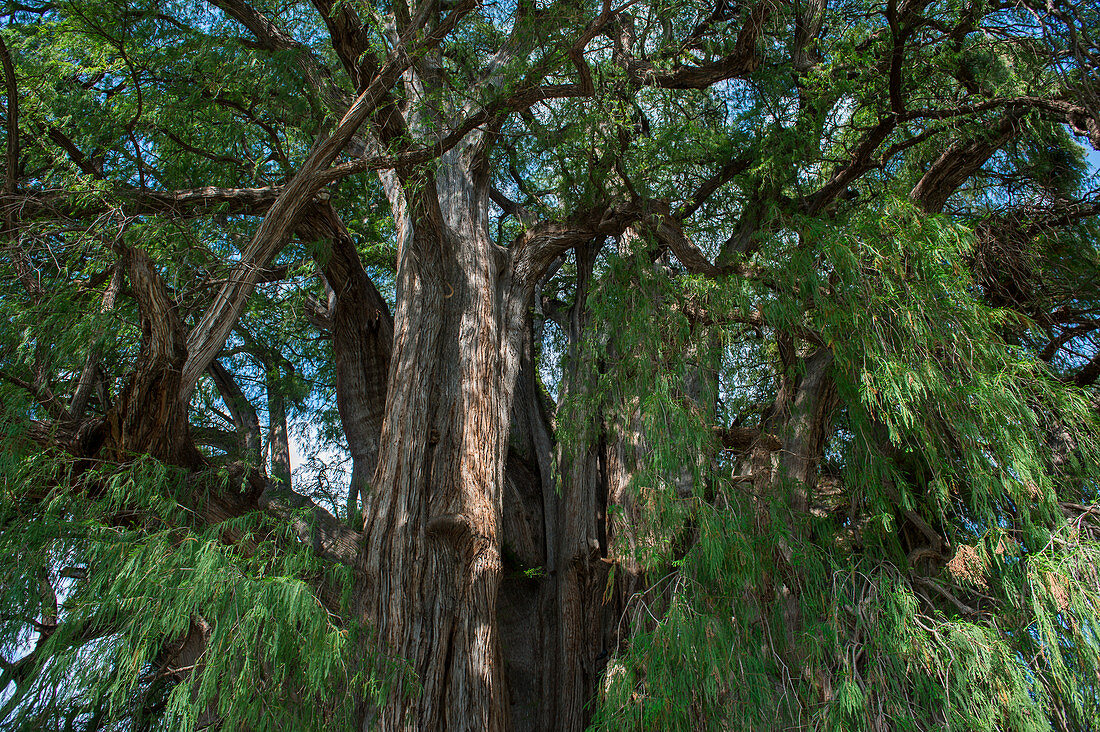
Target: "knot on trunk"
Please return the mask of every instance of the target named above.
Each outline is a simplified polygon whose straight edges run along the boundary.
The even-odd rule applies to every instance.
[[[606,560],[602,555],[601,546],[599,540],[594,537],[589,537],[583,547],[577,547],[570,560],[569,563],[574,569],[583,570],[587,570],[602,561],[604,565],[609,566],[615,563],[614,560]]]
[[[439,514],[429,519],[427,523],[427,534],[444,538],[449,538],[456,541],[469,538],[474,538],[476,534],[473,523],[469,517],[460,513]]]
[[[487,552],[495,558],[494,562],[499,562],[499,547],[495,546],[494,540],[478,527],[475,521],[468,515],[461,513],[448,513],[434,516],[428,520],[426,528],[427,535],[447,542],[453,550],[470,557],[483,556]]]

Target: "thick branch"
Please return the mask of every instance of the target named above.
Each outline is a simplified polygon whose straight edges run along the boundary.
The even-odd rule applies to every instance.
[[[910,198],[929,213],[940,213],[949,197],[989,160],[991,156],[1017,133],[1022,113],[1012,110],[987,136],[967,142],[958,141],[950,146],[930,167],[910,193]]]
[[[325,102],[334,111],[343,110],[348,104],[347,95],[333,82],[330,71],[317,58],[309,47],[297,41],[264,15],[243,0],[207,0],[212,4],[246,27],[264,48],[271,51],[296,51],[299,66],[308,84]]]
[[[597,238],[620,234],[643,214],[640,208],[634,201],[590,209],[580,213],[563,222],[545,222],[529,228],[517,237],[511,248],[515,276],[527,286],[534,287],[543,274],[559,254],[569,249]]]
[[[258,467],[262,465],[261,456],[261,435],[259,419],[255,409],[231,374],[218,360],[213,360],[209,370],[216,388],[228,408],[233,420],[237,438],[235,447],[250,464]]]
[[[202,373],[221,350],[255,285],[257,274],[284,245],[304,209],[326,182],[325,171],[367,118],[416,58],[437,45],[474,6],[474,0],[464,0],[436,28],[429,32],[407,53],[400,54],[386,65],[351,106],[330,137],[315,148],[268,212],[252,240],[242,253],[241,262],[194,329],[188,340],[188,359],[184,367],[181,388],[181,398],[188,398]],[[410,39],[402,39],[402,47]]]
[[[152,190],[128,189],[111,192],[110,199],[100,198],[91,201],[86,194],[77,191],[53,190],[36,193],[0,195],[0,209],[18,215],[21,220],[47,218],[67,218],[76,219],[98,216],[113,210],[125,216],[144,215],[167,215],[177,217],[192,217],[216,212],[243,215],[263,215],[276,200],[283,187],[271,186],[262,188],[227,188],[207,187],[164,192]]]
[[[359,567],[362,543],[362,534],[348,527],[307,497],[282,489],[270,483],[258,500],[258,505],[260,509],[289,522],[295,533],[303,543],[310,546],[318,556],[353,567]]]
[[[326,204],[312,209],[299,228],[300,235],[315,239],[328,239],[331,243],[331,254],[323,260],[323,271],[334,292],[336,301],[331,320],[336,385],[337,405],[353,462],[353,471],[348,495],[349,517],[355,512],[359,495],[364,492],[377,463],[394,333],[394,323],[386,303],[363,267],[350,235],[332,208]]]
[[[672,89],[704,89],[722,81],[746,77],[758,68],[762,59],[757,50],[757,44],[763,32],[764,26],[772,13],[772,3],[766,1],[755,4],[739,32],[733,52],[717,61],[696,66],[677,66],[670,70],[659,70],[650,62],[631,58],[628,62],[628,72],[638,83]]]
[[[0,38],[0,62],[3,68],[7,103],[7,109],[6,162],[4,190],[9,193],[14,192],[18,181],[19,157],[19,141],[18,122],[19,106],[18,93],[14,68],[9,51],[2,38]]]

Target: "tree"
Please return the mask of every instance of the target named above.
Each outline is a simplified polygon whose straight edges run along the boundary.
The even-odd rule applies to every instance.
[[[1100,15],[1064,2],[710,3],[393,3],[212,0],[204,4],[77,0],[8,5],[0,49],[5,78],[6,159],[0,384],[4,397],[0,715],[10,727],[502,729],[892,728],[1087,729],[1100,709],[1098,624],[1100,533],[1098,190],[1082,142],[1100,151]],[[292,443],[308,448],[309,467],[292,471]]]

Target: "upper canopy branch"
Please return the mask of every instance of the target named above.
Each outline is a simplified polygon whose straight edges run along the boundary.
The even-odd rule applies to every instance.
[[[932,164],[910,193],[910,198],[927,211],[932,212],[942,211],[947,199],[968,179],[989,160],[992,155],[1012,138],[1020,130],[1020,121],[1023,113],[1018,110],[1012,110],[982,139],[955,142]]]
[[[671,89],[703,89],[722,81],[744,77],[757,69],[762,59],[757,49],[757,45],[773,9],[771,1],[763,0],[752,7],[739,31],[733,52],[717,60],[697,65],[677,65],[668,70],[659,69],[652,62],[634,57],[623,42],[618,50],[629,74],[636,83]]]
[[[559,254],[573,247],[584,244],[597,238],[620,234],[642,215],[642,207],[636,202],[632,201],[593,207],[578,213],[564,221],[542,222],[529,227],[517,237],[511,248],[512,259],[515,275],[525,286],[534,287]]]
[[[411,44],[407,53],[401,53],[387,63],[350,107],[331,135],[314,149],[271,207],[252,239],[242,252],[241,262],[188,337],[188,361],[184,366],[180,397],[186,400],[202,374],[221,350],[255,285],[256,275],[284,245],[302,212],[327,180],[326,170],[416,58],[438,45],[476,4],[474,0],[463,0],[445,19],[413,44],[413,38],[402,38],[402,45]]]
[[[270,51],[296,51],[298,65],[311,89],[319,95],[331,109],[344,109],[350,101],[349,95],[334,82],[331,71],[320,61],[309,47],[299,42],[279,27],[266,16],[244,0],[207,0],[212,4],[243,25],[252,33],[262,47]]]
[[[977,104],[937,109],[918,109],[908,110],[897,118],[899,122],[923,120],[941,120],[976,114],[1001,108],[1010,108],[1022,110],[1032,109],[1052,115],[1059,121],[1067,125],[1077,134],[1086,136],[1093,148],[1100,151],[1100,113],[1065,99],[1028,96],[1018,96],[990,100]]]

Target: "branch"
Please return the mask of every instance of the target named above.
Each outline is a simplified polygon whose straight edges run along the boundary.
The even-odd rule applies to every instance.
[[[6,215],[10,212],[21,219],[64,218],[76,219],[97,216],[112,211],[128,216],[139,215],[165,215],[182,218],[218,213],[261,216],[266,214],[275,202],[287,189],[287,184],[255,188],[221,188],[212,186],[174,191],[164,191],[130,188],[113,191],[106,196],[90,200],[86,192],[57,189],[16,194],[0,194],[0,210]],[[411,167],[435,159],[454,147],[470,130],[479,125],[480,118],[471,120],[430,147],[416,148],[397,155],[378,155],[360,158],[316,172],[317,189],[361,172]]]
[[[728,161],[720,170],[703,182],[693,195],[675,213],[677,219],[682,220],[694,214],[712,194],[739,174],[747,170],[755,158],[746,152]]]
[[[669,214],[666,206],[660,215],[652,216],[647,227],[656,237],[659,242],[670,250],[690,273],[702,275],[713,278],[718,278],[728,273],[726,269],[714,265],[686,236],[679,220]]]
[[[255,285],[257,274],[284,245],[304,209],[326,182],[325,172],[332,162],[416,58],[438,45],[475,5],[475,0],[464,0],[438,26],[430,31],[407,53],[400,53],[384,67],[351,106],[330,137],[315,148],[269,210],[250,243],[242,252],[241,263],[195,327],[188,340],[188,359],[183,370],[181,397],[186,400],[193,390],[200,376],[223,347]],[[401,49],[410,39],[402,39]]]
[[[745,78],[759,67],[762,58],[757,52],[757,44],[763,32],[764,26],[772,13],[772,4],[766,0],[756,4],[750,11],[738,35],[733,52],[717,61],[696,66],[678,66],[668,71],[657,70],[652,63],[631,58],[627,60],[627,72],[637,83],[671,89],[703,89],[722,81],[737,78]]]
[[[385,300],[377,289],[364,268],[348,231],[331,206],[325,205],[312,208],[303,223],[308,230],[299,232],[309,237],[329,239],[332,253],[323,261],[323,272],[335,295],[335,305],[330,319],[338,411],[353,461],[352,478],[349,485],[348,517],[356,513],[358,496],[366,491],[378,459],[394,334],[394,323]]]
[[[264,49],[272,51],[295,51],[298,55],[297,60],[307,82],[332,111],[341,111],[348,106],[348,95],[333,82],[331,71],[321,63],[308,46],[300,43],[281,29],[272,21],[243,0],[207,0],[212,4],[243,25],[250,31]]]
[[[905,122],[926,119],[947,119],[974,114],[1001,108],[1032,109],[1054,115],[1063,123],[1069,126],[1077,134],[1086,136],[1094,149],[1100,150],[1100,122],[1087,108],[1065,100],[1025,96],[989,100],[978,104],[962,106],[949,109],[927,109],[909,110],[899,117],[899,121]]]
[[[933,163],[911,191],[909,197],[928,213],[941,213],[948,198],[989,160],[991,156],[1014,136],[1020,129],[1019,123],[1023,113],[1018,110],[1011,110],[987,136],[967,142],[958,141],[953,144]]]
[[[511,248],[514,275],[527,286],[534,287],[545,271],[562,252],[600,237],[619,235],[642,214],[641,208],[634,202],[624,202],[618,204],[596,207],[577,214],[562,222],[544,222],[528,228],[516,238]]]
[[[75,143],[58,128],[51,125],[45,128],[46,136],[63,150],[70,159],[84,174],[97,179],[103,179],[102,162],[94,156],[90,157],[84,154]]]
[[[18,124],[19,106],[18,93],[14,68],[9,51],[2,38],[0,38],[0,62],[3,67],[7,101],[7,113],[6,166],[4,191],[10,193],[16,190],[18,179],[19,157],[19,139]]]
[[[312,3],[321,16],[329,32],[332,45],[357,90],[361,88],[362,83],[371,77],[376,69],[376,64],[370,52],[370,42],[365,28],[356,13],[344,2],[335,3],[331,0],[312,0]]]
[[[256,503],[260,509],[288,522],[301,541],[312,547],[317,556],[353,567],[359,567],[363,539],[362,534],[346,526],[330,513],[306,496],[282,489],[274,483],[269,482]]]
[[[91,393],[95,386],[99,371],[98,367],[101,350],[97,344],[93,344],[87,356],[69,407],[70,419],[79,422],[83,418]],[[106,313],[113,310],[117,297],[122,286],[123,274],[123,268],[121,263],[116,263],[113,269],[111,280],[102,297],[100,308],[100,313]]]
[[[143,249],[136,247],[125,247],[122,251],[122,265],[126,268],[141,318],[143,350],[148,349],[149,356],[154,362],[173,363],[180,357],[185,331],[174,302],[148,254]]]
[[[236,430],[234,444],[243,457],[259,469],[262,464],[261,455],[261,432],[259,419],[256,410],[236,382],[232,375],[216,358],[210,365],[209,372],[219,394],[229,410]]]
[[[33,382],[28,381],[0,368],[0,380],[6,381],[28,392],[46,412],[56,419],[67,422],[69,416],[60,399],[50,390],[45,382],[36,376]]]
[[[1089,322],[1065,328],[1054,338],[1047,343],[1039,353],[1038,358],[1045,362],[1050,363],[1054,357],[1061,349],[1066,344],[1075,339],[1093,332],[1097,329],[1097,323]]]
[[[90,200],[87,194],[79,191],[57,190],[18,194],[0,194],[0,210],[17,216],[22,220],[48,218],[64,218],[75,219],[98,216],[113,210],[124,216],[145,215],[167,215],[183,218],[215,213],[247,215],[264,215],[283,189],[280,185],[260,188],[228,188],[206,187],[173,191],[130,189],[117,190],[109,194],[110,201],[105,196]]]
[[[837,198],[842,192],[846,191],[849,185],[873,167],[876,160],[872,157],[874,153],[897,125],[898,115],[891,115],[878,122],[859,143],[853,152],[847,165],[837,170],[820,190],[805,200],[802,205],[806,213],[812,215],[820,210]]]

